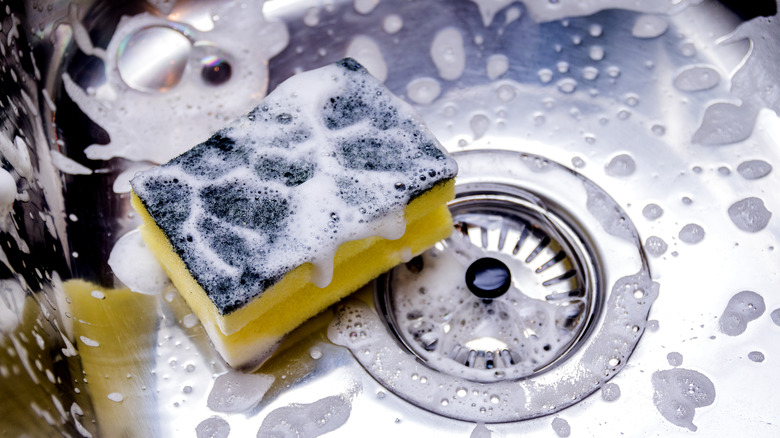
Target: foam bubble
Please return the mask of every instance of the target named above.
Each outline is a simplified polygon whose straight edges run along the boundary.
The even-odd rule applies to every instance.
[[[748,180],[754,180],[762,178],[768,175],[772,170],[772,165],[766,161],[755,159],[757,160],[750,160],[740,163],[737,168],[738,173],[744,178]]]
[[[460,32],[455,27],[446,27],[438,32],[434,38],[430,48],[430,55],[436,67],[441,78],[448,80],[454,80],[460,78],[465,69],[465,52],[463,38]]]
[[[683,355],[677,352],[671,352],[667,354],[667,360],[670,366],[677,367],[683,364]]]
[[[486,427],[485,423],[478,423],[472,431],[469,438],[492,438],[492,431]]]
[[[382,23],[382,27],[385,32],[389,34],[394,34],[400,31],[403,27],[403,20],[401,16],[396,14],[388,14],[384,19]]]
[[[258,438],[274,436],[316,437],[336,430],[346,423],[351,413],[351,402],[343,396],[329,396],[309,404],[294,404],[274,410],[267,415],[257,433]]]
[[[357,35],[351,41],[347,48],[345,56],[353,58],[359,62],[375,77],[381,82],[385,81],[387,77],[388,69],[385,59],[377,43],[370,37],[362,35]]]
[[[488,58],[486,67],[487,75],[490,80],[494,80],[504,75],[508,71],[509,67],[509,60],[506,55],[500,54],[493,54]]]
[[[710,67],[700,66],[693,66],[681,71],[675,78],[673,83],[675,87],[682,91],[701,91],[713,88],[720,82],[720,75],[717,71]]]
[[[704,230],[701,226],[696,224],[691,223],[685,225],[678,234],[679,239],[685,243],[694,244],[701,242],[704,238],[706,234]]]
[[[559,417],[555,417],[552,421],[551,425],[553,429],[559,437],[563,437],[563,438],[571,436],[571,430],[570,426],[566,420]]]
[[[711,405],[714,401],[716,396],[715,388],[709,378],[696,371],[680,368],[670,369],[672,370],[657,371],[653,374],[651,379],[654,390],[653,400],[656,407],[665,419],[678,426],[685,427],[692,431],[696,431],[698,427],[693,424],[695,409]]]
[[[636,169],[636,164],[633,158],[627,154],[619,154],[612,158],[605,167],[605,171],[609,176],[618,177],[626,177],[632,175]]]
[[[656,38],[662,35],[667,31],[669,24],[667,20],[663,17],[655,15],[641,15],[636,20],[632,29],[632,35],[637,38],[646,39]]]
[[[654,203],[650,203],[643,208],[642,213],[645,218],[649,220],[655,220],[661,217],[664,211],[662,207]]]
[[[748,323],[756,319],[762,315],[766,309],[765,303],[762,297],[758,294],[752,291],[743,291],[734,295],[729,301],[726,308],[720,318],[719,321],[720,328],[723,333],[730,336],[736,336],[744,333],[747,327]]]
[[[136,229],[122,236],[114,245],[109,255],[108,264],[118,279],[134,292],[153,295],[158,294],[171,284],[164,270],[142,238],[140,232]]]
[[[62,154],[62,153],[53,149],[50,152],[52,164],[63,173],[74,175],[90,175],[93,171],[87,167]]]
[[[773,310],[770,315],[772,320],[775,325],[780,326],[780,308]]]
[[[231,370],[227,373],[221,375],[216,378],[207,400],[207,406],[214,411],[219,412],[226,412],[230,413],[247,411],[254,407],[263,397],[266,392],[271,386],[275,379],[273,376],[261,374],[247,374]]]
[[[656,236],[651,236],[647,238],[644,246],[645,250],[653,257],[659,257],[664,254],[668,250],[668,246],[665,241],[661,238]]]
[[[773,214],[766,208],[762,199],[754,197],[749,197],[736,202],[729,207],[728,214],[733,223],[741,230],[753,233],[763,230],[767,225]]]
[[[748,357],[751,361],[756,362],[762,362],[766,359],[765,358],[764,354],[758,351],[750,351],[752,352],[748,353]]]
[[[423,105],[427,105],[433,102],[441,94],[441,87],[439,81],[433,78],[427,77],[423,77],[411,80],[406,88],[407,96],[412,102]]]
[[[361,14],[366,15],[370,13],[377,7],[381,0],[354,0],[353,4],[354,10]]]
[[[215,415],[200,422],[195,429],[197,438],[227,438],[230,433],[230,424],[225,420]]]
[[[268,74],[267,61],[286,47],[288,40],[287,28],[281,22],[266,22],[262,13],[263,0],[252,0],[241,5],[230,3],[215,9],[214,13],[221,17],[209,32],[203,32],[182,23],[176,23],[144,13],[121,19],[106,50],[93,47],[83,26],[73,28],[81,30],[79,47],[86,53],[95,52],[103,61],[107,82],[93,95],[82,89],[67,73],[62,76],[65,91],[88,117],[107,131],[111,141],[105,145],[93,144],[84,150],[88,158],[97,160],[118,157],[140,161],[165,162],[185,151],[224,125],[225,121],[238,116],[257,104],[257,99],[265,94]],[[174,33],[185,32],[195,41],[209,43],[193,46],[185,53],[189,62],[199,65],[216,57],[229,60],[232,73],[227,81],[217,86],[205,84],[199,67],[187,70],[179,83],[164,92],[139,92],[129,87],[123,80],[117,68],[121,53],[120,48],[132,35],[153,27],[158,27]],[[138,65],[154,65],[152,60],[143,57],[149,53],[136,53]],[[209,108],[220,108],[204,119],[204,102],[208,102]],[[179,123],[197,118],[199,123]],[[79,23],[74,16],[71,24]]]
[[[620,397],[621,393],[620,387],[616,384],[611,382],[606,384],[602,387],[601,394],[603,400],[609,402],[615,401]]]

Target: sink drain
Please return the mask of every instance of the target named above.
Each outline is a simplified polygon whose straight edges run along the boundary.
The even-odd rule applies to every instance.
[[[528,419],[556,412],[589,396],[623,368],[643,332],[650,307],[657,295],[659,285],[651,280],[637,232],[623,210],[600,188],[574,171],[538,156],[498,150],[455,153],[460,168],[455,199],[450,204],[455,226],[452,235],[418,257],[396,267],[376,281],[374,308],[356,298],[341,304],[327,334],[334,343],[348,347],[359,362],[385,388],[417,406],[450,418],[479,422],[506,422]]]
[[[388,324],[408,350],[431,367],[448,374],[483,382],[527,377],[543,371],[568,355],[584,336],[598,309],[597,273],[591,262],[590,251],[578,237],[578,233],[552,212],[534,203],[534,196],[516,187],[489,183],[459,185],[457,198],[450,204],[455,229],[452,235],[423,254],[389,272],[378,282],[377,303]]]

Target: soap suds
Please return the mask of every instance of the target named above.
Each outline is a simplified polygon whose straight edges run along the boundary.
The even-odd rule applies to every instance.
[[[436,67],[441,78],[448,80],[455,80],[461,77],[465,69],[465,65],[466,59],[463,38],[460,32],[455,27],[448,27],[439,31],[434,38],[430,48],[430,55]]]
[[[108,264],[115,275],[130,289],[135,292],[152,295],[159,294],[171,284],[166,273],[142,238],[139,230],[133,230],[122,236],[114,245],[109,255]]]
[[[228,438],[230,431],[230,424],[225,420],[217,416],[213,416],[200,422],[195,429],[197,438]]]
[[[715,400],[716,395],[715,388],[710,379],[697,371],[679,368],[657,371],[653,374],[651,379],[654,391],[653,401],[657,409],[665,419],[678,426],[684,427],[696,432],[697,426],[693,423],[695,409],[711,405]]]
[[[59,170],[64,173],[72,175],[89,175],[93,173],[93,171],[87,167],[75,161],[56,150],[52,149],[50,152],[52,163]]]
[[[758,294],[752,291],[743,291],[734,295],[729,301],[724,311],[719,320],[720,329],[725,334],[729,336],[736,336],[744,333],[747,328],[748,323],[760,317],[766,309],[764,299]]]
[[[737,171],[741,176],[747,180],[754,180],[762,178],[768,175],[772,170],[772,165],[764,160],[754,159],[756,160],[748,160],[738,164]]]
[[[663,17],[655,15],[641,15],[636,20],[631,32],[634,37],[642,39],[647,39],[656,38],[662,35],[667,31],[669,24],[667,20]]]
[[[695,66],[684,69],[676,76],[673,83],[676,88],[682,91],[690,92],[707,90],[716,86],[720,81],[720,74],[714,68],[705,66]]]
[[[309,404],[294,404],[274,410],[266,416],[257,434],[257,438],[265,438],[282,436],[287,437],[313,438],[337,430],[349,419],[352,409],[350,400],[343,396],[330,396]]]
[[[95,54],[104,60],[107,83],[93,94],[81,88],[67,73],[63,75],[63,84],[66,92],[87,116],[107,131],[111,141],[105,145],[94,144],[84,150],[88,158],[98,160],[120,157],[132,160],[163,163],[180,154],[207,137],[230,120],[251,109],[265,94],[268,74],[267,61],[282,50],[288,44],[288,33],[283,23],[265,21],[261,12],[263,0],[252,0],[243,6],[230,3],[215,9],[214,13],[220,16],[212,31],[202,32],[185,24],[172,22],[147,14],[122,18],[105,52],[93,47],[86,32],[77,40],[82,51]],[[164,92],[139,92],[129,87],[121,78],[116,68],[122,43],[141,29],[155,26],[185,32],[202,45],[194,45],[189,53],[190,59],[197,69],[185,68],[180,84]],[[203,84],[200,67],[220,57],[229,61],[232,73],[229,80],[217,86]],[[181,123],[196,119],[199,123]],[[208,113],[211,117],[203,118],[203,113]],[[74,26],[74,35],[80,27]]]
[[[245,412],[257,405],[274,382],[275,378],[271,375],[259,374],[249,374],[232,370],[217,377],[208,396],[207,405],[211,410],[218,412],[234,413]]]
[[[388,68],[378,44],[370,37],[362,35],[357,35],[352,40],[346,50],[346,57],[353,58],[363,65],[369,72],[381,82],[387,80]]]
[[[736,202],[728,208],[728,214],[733,223],[740,229],[747,232],[755,233],[764,229],[768,224],[773,214],[765,206],[762,199],[754,197],[749,197]]]

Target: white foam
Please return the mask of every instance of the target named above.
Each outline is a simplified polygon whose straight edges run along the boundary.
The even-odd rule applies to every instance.
[[[675,78],[673,83],[675,87],[682,91],[703,91],[715,87],[720,81],[720,75],[714,68],[707,66],[692,66],[681,71]]]
[[[489,27],[493,21],[496,14],[510,4],[515,2],[517,0],[470,0],[477,5],[481,16],[484,27]]]
[[[411,80],[406,88],[407,96],[412,102],[423,105],[428,105],[438,98],[441,92],[441,86],[438,80],[428,77],[423,77]]]
[[[257,437],[276,436],[312,438],[332,432],[341,427],[349,418],[352,409],[351,402],[344,396],[329,396],[309,404],[293,404],[274,410],[266,416],[257,434]]]
[[[64,173],[72,175],[88,175],[92,174],[92,170],[85,166],[67,157],[57,150],[51,149],[50,152],[52,163],[59,170]]]
[[[632,35],[637,38],[646,39],[656,38],[664,34],[668,30],[669,24],[667,20],[663,17],[655,15],[641,15],[636,20],[632,29]]]
[[[354,0],[353,4],[354,10],[361,14],[366,15],[370,13],[377,7],[381,0]]]
[[[446,27],[438,32],[434,38],[430,48],[430,55],[436,67],[441,78],[448,80],[454,80],[459,78],[463,73],[465,69],[465,52],[463,38],[460,32],[455,27]]]
[[[652,375],[652,382],[654,390],[653,400],[656,407],[663,417],[675,425],[687,428],[692,431],[696,431],[698,427],[693,424],[695,409],[711,405],[715,400],[716,394],[714,385],[706,376],[697,371],[680,368],[669,369],[671,370],[657,371]]]
[[[153,295],[158,294],[170,285],[167,275],[143,240],[138,230],[133,230],[120,238],[114,245],[108,259],[108,264],[118,279],[134,292]]]
[[[207,402],[208,407],[214,411],[232,413],[241,412],[245,412],[253,408],[263,397],[275,380],[274,376],[262,374],[247,374],[231,370],[217,377],[209,394]]]
[[[380,48],[376,42],[370,37],[363,35],[356,35],[352,40],[347,48],[345,56],[353,58],[363,65],[369,72],[381,82],[387,80],[388,68]]]
[[[63,74],[63,84],[66,92],[89,118],[106,130],[112,140],[106,145],[91,145],[84,150],[88,158],[105,160],[114,157],[163,163],[185,151],[193,145],[203,140],[230,120],[251,109],[264,96],[267,85],[267,61],[288,44],[288,34],[283,23],[265,21],[261,12],[263,0],[252,0],[243,6],[231,3],[214,10],[221,17],[210,32],[203,32],[184,24],[171,22],[148,14],[125,17],[121,20],[105,53],[93,47],[86,32],[82,35],[77,20],[71,15],[71,23],[74,27],[74,36],[82,51],[94,54],[105,60],[106,84],[94,95],[79,87],[68,74]],[[165,92],[141,92],[133,89],[123,82],[116,68],[119,48],[123,41],[140,29],[153,26],[179,29],[195,41],[189,62],[179,85]],[[232,77],[225,83],[218,86],[203,84],[200,71],[201,59],[213,53],[222,53],[232,66]],[[188,123],[196,118],[200,123]]]
[[[506,73],[509,69],[509,61],[506,55],[500,54],[494,54],[488,57],[486,68],[488,78],[491,80],[497,79]]]
[[[389,34],[394,34],[400,31],[403,27],[403,20],[401,16],[397,14],[388,14],[384,19],[382,23],[382,27],[385,32]]]
[[[753,197],[749,197],[736,202],[729,207],[728,214],[733,223],[740,229],[747,232],[754,233],[762,230],[768,225],[773,213],[766,208],[764,202],[759,198]]]
[[[704,238],[706,234],[704,230],[700,225],[691,223],[685,225],[678,234],[679,239],[685,243],[694,244],[701,242]]]

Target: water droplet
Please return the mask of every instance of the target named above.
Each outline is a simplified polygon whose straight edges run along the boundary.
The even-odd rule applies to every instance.
[[[652,133],[658,136],[664,136],[666,132],[666,128],[662,125],[658,124],[654,124],[651,128]]]
[[[385,32],[389,34],[394,34],[398,32],[402,29],[403,25],[403,21],[400,15],[394,14],[390,14],[384,18],[382,23],[382,27]]]
[[[615,177],[624,177],[632,175],[636,169],[636,163],[630,155],[626,154],[619,154],[612,158],[605,168],[607,175]]]
[[[537,73],[539,78],[542,83],[548,83],[552,80],[553,74],[552,70],[545,68],[541,68]]]
[[[750,351],[752,352],[748,353],[748,357],[751,361],[756,362],[762,362],[766,359],[765,358],[764,354],[758,351]]]
[[[571,161],[573,166],[576,168],[583,168],[586,164],[584,160],[580,157],[573,157]]]
[[[637,38],[646,39],[656,38],[664,34],[667,30],[669,26],[668,22],[664,17],[657,15],[651,15],[642,15],[637,18],[632,29],[632,35]]]
[[[592,46],[589,50],[589,56],[591,60],[596,61],[601,61],[605,56],[605,52],[602,46]]]
[[[564,61],[560,61],[556,63],[556,67],[559,73],[564,74],[568,72],[570,67],[568,62]]]
[[[476,114],[471,118],[470,123],[470,127],[474,135],[474,140],[481,138],[486,132],[490,126],[490,122],[488,118],[483,114]]]
[[[734,224],[741,230],[749,232],[758,232],[766,227],[772,215],[772,213],[765,207],[764,203],[761,199],[754,197],[749,197],[736,202],[729,207],[728,214]]]
[[[571,78],[564,78],[557,82],[557,86],[560,91],[564,93],[569,94],[574,92],[577,86],[577,81]]]
[[[498,99],[503,102],[508,102],[512,100],[516,97],[516,91],[514,87],[508,84],[501,84],[496,91]]]
[[[754,180],[762,178],[768,175],[772,170],[772,166],[768,162],[761,160],[749,160],[739,164],[736,171],[744,178],[748,180]]]
[[[648,254],[654,257],[659,257],[664,254],[668,250],[668,246],[664,240],[659,237],[655,236],[651,236],[647,238],[644,247]]]
[[[655,220],[661,217],[664,211],[662,207],[654,203],[650,203],[643,208],[642,213],[645,218],[649,220]]]
[[[637,94],[633,93],[629,93],[625,95],[624,100],[627,105],[633,107],[639,104],[639,97]]]
[[[601,36],[603,32],[602,26],[594,23],[589,26],[589,35],[592,37],[596,38]]]
[[[679,239],[685,243],[694,244],[701,242],[704,238],[706,233],[702,227],[696,224],[691,223],[685,225],[681,230],[678,235]]]
[[[591,66],[587,66],[583,68],[583,78],[587,80],[595,80],[598,76],[600,71],[596,68]]]
[[[438,80],[428,77],[423,77],[421,78],[417,78],[409,82],[406,89],[407,95],[411,101],[423,105],[428,105],[438,98],[441,92],[441,86]]]

